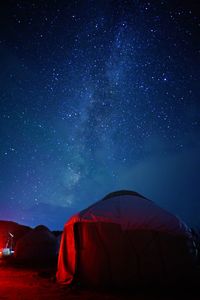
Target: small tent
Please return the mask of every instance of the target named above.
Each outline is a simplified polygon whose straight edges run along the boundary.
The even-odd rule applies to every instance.
[[[65,224],[61,242],[58,261],[57,278],[58,282],[67,284],[71,284],[77,281],[85,285],[102,286],[115,286],[119,287],[130,286],[136,284],[156,282],[165,282],[177,279],[181,274],[185,274],[193,268],[195,257],[195,249],[189,228],[180,220],[175,216],[161,208],[151,201],[142,196],[137,193],[129,191],[120,191],[109,194],[101,200],[75,215]]]
[[[56,258],[56,254],[57,240],[53,233],[46,227],[42,225],[39,225],[24,236],[17,242],[15,250],[15,257],[17,261],[30,264],[45,264],[54,262]]]

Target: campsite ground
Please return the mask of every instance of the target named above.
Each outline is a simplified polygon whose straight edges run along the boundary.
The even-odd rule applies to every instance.
[[[150,299],[154,300],[161,299],[169,300],[170,299],[200,299],[200,292],[192,288],[188,288],[183,292],[171,290],[155,291],[147,292],[149,291],[137,291],[129,293],[123,292],[118,293],[114,292],[110,292],[79,289],[74,289],[70,290],[63,286],[58,285],[52,277],[53,273],[53,270],[45,269],[36,269],[17,267],[13,267],[4,265],[0,265],[0,300],[29,300],[33,299],[36,300],[48,300],[52,299],[61,300],[65,299],[70,300],[123,300],[121,299],[127,300],[132,299],[137,300]]]

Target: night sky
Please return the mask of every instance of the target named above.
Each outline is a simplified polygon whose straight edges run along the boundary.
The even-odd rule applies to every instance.
[[[152,1],[126,0],[87,0],[17,1],[7,0],[0,3],[0,199],[0,219],[12,220],[32,226],[43,224],[53,229],[62,229],[65,222],[71,214],[86,207],[114,190],[127,189],[136,191],[153,200],[161,206],[178,215],[189,224],[200,226],[200,37],[200,4],[198,0],[179,1],[175,0]]]

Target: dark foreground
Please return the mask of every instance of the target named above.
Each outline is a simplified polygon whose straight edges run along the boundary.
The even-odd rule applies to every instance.
[[[184,286],[177,288],[147,289],[134,290],[130,292],[124,291],[117,292],[115,291],[96,291],[92,289],[75,289],[77,288],[70,289],[56,283],[54,276],[56,271],[49,269],[35,269],[0,265],[0,300],[12,299],[13,300],[36,300],[40,299],[47,300],[53,299],[60,300],[64,299],[71,300],[96,300],[112,300],[133,299],[137,300],[150,299],[154,300],[161,299],[169,300],[170,299],[186,299],[191,300],[196,299],[200,300],[200,292],[198,284],[188,283],[188,285],[184,284]]]

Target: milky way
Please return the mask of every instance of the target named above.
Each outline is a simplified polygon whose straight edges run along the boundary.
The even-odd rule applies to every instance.
[[[1,93],[0,106],[0,218],[13,220],[33,226],[42,223],[54,228],[61,228],[70,214],[84,208],[113,190],[124,189],[135,190],[152,199],[162,206],[181,216],[186,221],[193,224],[200,224],[200,192],[199,181],[200,159],[200,102],[199,98],[200,12],[198,1],[120,1],[101,0],[71,1],[8,1],[0,4],[1,21],[0,38],[1,69],[0,88]]]

